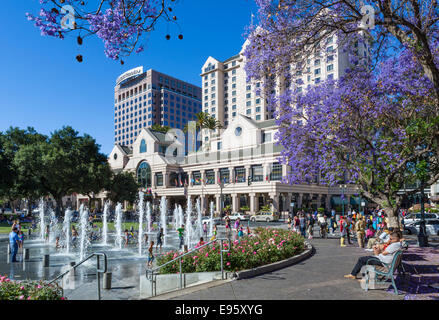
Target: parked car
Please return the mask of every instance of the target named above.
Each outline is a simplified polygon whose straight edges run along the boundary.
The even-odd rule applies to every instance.
[[[219,218],[213,218],[213,224],[216,225],[220,225],[221,223],[221,219]],[[205,221],[208,225],[210,222],[210,217],[203,217],[202,220],[203,225],[204,223]]]
[[[278,221],[279,217],[277,213],[275,213],[267,211],[268,212],[259,212],[258,214],[251,216],[250,221],[254,222],[258,221],[262,221],[269,222]]]
[[[249,220],[250,216],[251,215],[240,214],[242,213],[237,212],[235,213],[234,213],[230,215],[229,216],[230,220],[233,221],[238,219],[238,218],[242,221],[244,221]]]
[[[421,219],[421,213],[411,213],[404,217],[404,224],[407,225],[408,225],[414,222],[422,220]],[[425,219],[439,219],[439,214],[433,213],[425,213]]]
[[[430,220],[426,220],[426,227],[427,235],[438,235],[439,237],[439,219],[428,219]],[[420,229],[420,225],[421,221],[415,221],[414,223],[408,224],[405,225],[404,230],[409,234],[418,234]]]

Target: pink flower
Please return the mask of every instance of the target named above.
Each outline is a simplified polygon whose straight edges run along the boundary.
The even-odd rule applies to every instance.
[[[230,256],[231,255],[230,251],[228,254],[227,252],[227,256]]]
[[[60,300],[65,300],[65,297],[61,297]]]
[[[255,252],[254,250],[253,254],[257,254],[256,250]]]
[[[37,286],[38,290],[39,289],[43,287],[40,285]]]
[[[227,262],[226,265],[229,266],[230,264],[230,262]]]
[[[254,245],[258,245],[259,243],[260,242],[255,242]]]
[[[208,257],[209,254],[207,252],[205,256]]]
[[[244,251],[246,250],[242,250],[242,253],[246,252]]]
[[[20,290],[24,290],[24,286],[22,286],[21,285]]]
[[[30,295],[27,299],[27,300],[31,300],[31,299]]]
[[[24,295],[21,295],[19,298],[19,300],[23,300],[24,299]]]

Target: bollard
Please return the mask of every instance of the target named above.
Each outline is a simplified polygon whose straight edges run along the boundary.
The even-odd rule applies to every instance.
[[[24,261],[29,261],[30,257],[30,249],[26,248],[23,249]]]
[[[43,258],[43,266],[45,267],[49,267],[50,263],[50,255],[44,255]]]
[[[105,272],[103,276],[103,288],[109,290],[107,289],[111,289],[112,273],[110,272]]]
[[[7,254],[10,255],[11,254],[11,250],[10,245],[8,242],[7,249]]]

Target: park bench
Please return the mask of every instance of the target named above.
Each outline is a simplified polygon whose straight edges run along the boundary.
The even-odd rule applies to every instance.
[[[396,286],[394,276],[395,270],[397,270],[399,274],[407,274],[407,273],[402,262],[403,252],[408,249],[408,245],[404,240],[401,244],[401,248],[395,253],[391,263],[387,264],[382,262],[377,258],[373,258],[369,259],[366,263],[365,288],[365,291],[368,291],[369,286],[369,282],[372,280],[375,284],[386,284],[387,280],[391,280],[395,292],[398,296],[398,290]],[[384,266],[372,265],[368,264],[371,261],[380,261]]]

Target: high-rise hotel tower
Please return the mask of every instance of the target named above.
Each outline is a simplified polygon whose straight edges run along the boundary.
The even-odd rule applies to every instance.
[[[131,147],[142,129],[143,128],[149,128],[155,124],[181,129],[186,125],[188,121],[195,119],[195,114],[201,111],[201,88],[194,85],[169,76],[151,69],[144,72],[143,67],[139,67],[129,70],[117,78],[115,89],[114,130],[114,142],[119,145]]]

